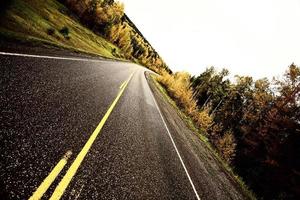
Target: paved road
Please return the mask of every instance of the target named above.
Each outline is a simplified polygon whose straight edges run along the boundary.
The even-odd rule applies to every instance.
[[[43,199],[48,199],[53,195],[61,193],[61,199],[207,199],[222,197],[222,199],[244,199],[243,195],[239,195],[238,188],[230,185],[233,194],[223,192],[227,186],[216,179],[215,184],[217,189],[207,190],[203,185],[212,183],[203,183],[204,178],[198,175],[202,161],[193,155],[189,155],[188,145],[182,145],[185,141],[172,136],[174,127],[169,127],[169,123],[163,119],[152,92],[145,77],[145,69],[135,64],[76,57],[68,57],[64,58],[11,55],[0,55],[0,89],[1,93],[0,102],[0,142],[1,152],[0,181],[1,199],[29,199],[40,186],[44,189],[42,193]],[[40,185],[49,176],[48,182],[49,187]],[[96,131],[96,136],[91,144],[91,137]],[[54,183],[49,184],[51,177]],[[65,191],[62,186],[65,182]]]

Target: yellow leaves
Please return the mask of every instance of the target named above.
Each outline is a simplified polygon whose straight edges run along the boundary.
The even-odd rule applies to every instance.
[[[157,76],[157,81],[164,85],[167,90],[169,95],[173,98],[178,106],[183,109],[185,113],[191,117],[196,125],[202,130],[206,132],[209,130],[210,136],[215,146],[226,161],[230,162],[234,159],[236,150],[236,141],[233,132],[230,130],[223,132],[223,126],[220,124],[216,124],[212,126],[213,122],[213,117],[209,113],[209,108],[205,107],[204,109],[198,110],[196,102],[193,96],[193,92],[190,86],[190,75],[186,72],[178,72],[172,75],[165,71],[161,71],[161,76]]]
[[[145,65],[146,66],[151,69],[154,69],[161,68],[163,62],[159,59],[156,60],[159,65],[155,65],[152,60],[154,59],[148,55],[151,53],[151,49],[149,45],[147,45],[143,38],[138,34],[134,32],[136,31],[126,22],[121,23],[113,24],[107,34],[110,41],[112,42],[122,49],[125,54],[127,58],[131,59],[132,57],[133,56],[139,60],[141,64]]]
[[[118,15],[116,16],[121,16],[121,18],[124,14],[124,4],[120,2],[115,2],[112,6],[113,9],[112,10]]]
[[[95,8],[96,18],[95,16],[96,23],[100,24],[105,23],[109,20],[109,16],[108,16],[106,11],[105,13],[105,8],[102,7],[97,5],[96,10]]]
[[[131,44],[131,40],[132,28],[128,25],[129,24],[125,22],[123,23],[119,23],[111,26],[111,27],[108,33],[108,37],[110,41],[114,43],[123,50],[127,58],[131,58],[131,55],[133,51],[133,48]]]
[[[68,0],[66,1],[70,8],[78,14],[78,16],[88,21],[91,23],[90,21],[92,21],[98,25],[102,25],[115,23],[119,22],[124,14],[124,4],[119,2],[115,2],[111,4],[102,3],[101,1],[87,0]]]
[[[289,68],[287,72],[287,74],[290,78],[292,82],[295,82],[297,79],[297,77],[299,81],[300,73],[300,68],[298,67],[293,63],[293,64],[289,66]]]
[[[162,60],[158,58],[159,59],[155,59],[154,64],[154,65],[159,66],[161,66],[163,64]]]
[[[95,14],[95,19],[96,23],[101,24],[112,24],[112,23],[120,21],[120,20],[124,14],[124,6],[123,4],[119,2],[116,2],[111,5],[103,5],[99,3],[96,5]]]
[[[174,75],[171,75],[165,71],[160,72],[162,75],[157,78],[158,81],[164,85],[167,89],[169,93],[175,100],[180,107],[184,109],[187,114],[191,114],[195,112],[196,108],[196,103],[194,99],[193,100],[193,95],[192,91],[189,87],[190,81],[189,83],[189,79],[190,75],[188,73],[184,72],[179,72]]]
[[[108,34],[108,38],[109,38],[111,42],[116,43],[116,41],[117,41],[122,30],[122,25],[120,24],[115,24],[117,25],[113,25],[110,30]]]
[[[193,117],[194,119],[194,120],[199,127],[205,130],[207,130],[212,123],[213,121],[212,117],[209,114],[208,109],[205,109],[199,112],[196,112]]]
[[[154,50],[137,30],[133,27],[131,27],[131,22],[128,22],[128,20],[123,20],[124,12],[124,4],[119,1],[105,0],[66,0],[68,7],[72,10],[79,16],[82,21],[87,23],[88,25],[92,27],[100,33],[106,36],[110,41],[118,46],[122,50],[124,54],[127,59],[138,59],[140,63],[157,72],[164,67],[164,63]]]
[[[230,130],[229,130],[219,139],[218,140],[216,146],[219,151],[225,160],[229,163],[232,161],[235,156],[236,148],[236,142],[232,131]]]

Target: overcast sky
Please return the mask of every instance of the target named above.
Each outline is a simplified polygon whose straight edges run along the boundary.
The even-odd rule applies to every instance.
[[[121,0],[125,5],[125,11],[152,45],[159,53],[173,71],[187,71],[194,75],[201,73],[206,67],[213,66],[219,69],[225,67],[229,69],[232,75],[236,74],[243,75],[250,75],[257,78],[277,76],[283,73],[289,64],[294,63],[300,65],[300,0],[183,0]]]

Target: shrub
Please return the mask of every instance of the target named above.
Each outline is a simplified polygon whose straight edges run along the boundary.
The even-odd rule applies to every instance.
[[[187,114],[191,114],[195,112],[196,108],[196,103],[194,99],[193,98],[192,92],[189,86],[190,84],[189,79],[190,81],[190,76],[188,73],[184,72],[179,72],[173,75],[171,75],[163,70],[161,77],[160,75],[157,79],[157,80],[166,87],[168,92],[170,96],[174,98],[179,107],[184,109],[184,110]]]
[[[216,146],[220,153],[227,162],[230,163],[232,162],[235,156],[236,148],[236,143],[235,138],[232,131],[230,129],[228,132],[227,130],[223,136],[224,137],[219,138],[216,144]]]
[[[58,10],[59,12],[65,15],[71,16],[71,14],[70,10],[63,6],[61,7],[59,7]]]
[[[208,109],[205,109],[199,112],[194,112],[193,114],[193,118],[196,123],[200,128],[205,130],[206,131],[209,127],[213,121],[212,117],[209,114],[209,113]]]
[[[47,31],[48,36],[49,35],[53,35],[55,33],[55,29],[53,28],[48,28]]]
[[[69,33],[69,28],[65,26],[59,31],[66,39],[68,37]]]

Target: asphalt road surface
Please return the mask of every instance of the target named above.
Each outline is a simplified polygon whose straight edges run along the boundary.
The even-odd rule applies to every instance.
[[[0,54],[0,107],[1,111],[0,122],[1,159],[0,174],[0,199],[32,199],[42,197],[42,199],[194,199],[246,199],[241,189],[200,141],[185,126],[172,107],[161,98],[145,77],[146,69],[132,63],[111,61],[83,56],[33,56],[29,52],[25,55],[5,54]]]

